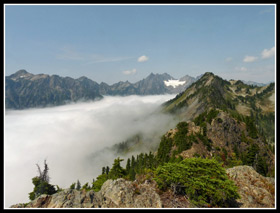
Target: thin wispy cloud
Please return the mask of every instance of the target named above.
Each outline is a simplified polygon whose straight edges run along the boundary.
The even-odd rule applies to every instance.
[[[272,47],[272,48],[268,50],[269,49],[265,49],[261,52],[263,53],[261,54],[263,59],[270,58],[274,56],[275,54],[275,47]]]
[[[124,75],[130,75],[138,73],[137,72],[135,68],[131,70],[126,70],[122,72]]]
[[[248,55],[244,57],[243,62],[249,63],[252,62],[256,61],[258,58],[259,57],[252,56],[248,56]]]
[[[144,62],[150,59],[146,56],[144,54],[142,57],[141,55],[138,59],[138,62]]]
[[[56,57],[57,59],[64,60],[73,60],[78,61],[85,60],[85,56],[84,56],[80,53],[76,51],[73,49],[66,47],[64,47],[60,49],[61,53],[57,54]]]
[[[92,57],[86,64],[102,63],[111,62],[118,62],[128,60],[134,58],[132,57],[109,57],[100,56],[96,57]]]

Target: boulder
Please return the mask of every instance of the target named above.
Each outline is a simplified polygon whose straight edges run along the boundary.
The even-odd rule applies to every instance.
[[[237,200],[241,205],[240,208],[275,208],[275,185],[274,178],[265,177],[256,172],[251,166],[237,166],[226,170],[227,173],[230,179],[233,180],[238,187],[238,192],[242,198]]]

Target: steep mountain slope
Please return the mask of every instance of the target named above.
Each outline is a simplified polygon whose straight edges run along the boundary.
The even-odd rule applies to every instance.
[[[88,100],[95,100],[103,97],[99,94],[99,85],[95,82],[85,77],[82,77],[78,79],[73,79],[69,77],[64,78],[56,75],[49,76],[44,74],[34,75],[24,70],[20,70],[14,74],[6,77],[5,88],[5,102],[6,108],[19,109],[34,107],[39,107],[57,105],[61,105],[71,101]]]
[[[259,87],[250,85],[247,85],[240,81],[227,81],[211,73],[205,73],[199,80],[194,83],[183,92],[179,94],[173,99],[164,104],[164,111],[167,112],[174,113],[178,116],[187,121],[191,120],[202,113],[208,108],[220,109],[231,114],[233,116],[239,119],[243,116],[249,116],[253,118],[254,123],[255,123],[260,134],[270,143],[274,144],[275,108],[275,84],[272,83],[263,87]]]

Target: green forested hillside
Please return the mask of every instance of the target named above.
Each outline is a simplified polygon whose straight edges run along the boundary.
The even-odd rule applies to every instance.
[[[265,176],[275,176],[274,133],[275,118],[274,103],[275,86],[274,83],[263,87],[251,86],[245,84],[240,81],[226,81],[211,73],[206,73],[201,79],[194,83],[185,91],[163,105],[163,111],[170,113],[180,118],[181,122],[177,124],[176,128],[170,130],[162,136],[158,149],[155,153],[142,153],[127,159],[126,166],[123,173],[118,176],[132,180],[156,180],[158,187],[162,190],[166,190],[174,185],[181,186],[191,198],[192,202],[198,206],[208,205],[225,206],[235,206],[232,202],[231,198],[220,200],[219,187],[211,190],[206,187],[211,187],[211,172],[206,170],[215,165],[218,167],[229,168],[241,165],[247,165],[251,166],[259,173]],[[197,169],[202,171],[206,171],[205,179],[201,180],[199,178],[193,182],[192,188],[201,188],[201,193],[190,191],[189,181],[186,174],[192,169]],[[110,178],[107,174],[102,174],[93,185],[98,184]],[[229,181],[223,185],[233,192],[228,194],[234,194],[234,188]],[[212,180],[217,184],[227,180],[217,175],[217,180]],[[188,159],[193,161],[192,167],[185,167],[185,163]],[[204,159],[212,159],[213,164],[207,163],[198,163]],[[207,195],[208,191],[210,194],[214,191],[214,195]],[[214,202],[213,197],[217,196]],[[205,185],[209,180],[209,184]]]

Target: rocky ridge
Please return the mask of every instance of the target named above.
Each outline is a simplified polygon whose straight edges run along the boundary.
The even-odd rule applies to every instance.
[[[5,77],[5,107],[8,109],[22,109],[36,107],[56,106],[66,104],[69,102],[96,100],[101,98],[105,95],[118,96],[137,95],[149,95],[174,94],[183,91],[192,83],[197,79],[189,76],[182,77],[185,83],[175,88],[165,85],[163,81],[174,79],[173,77],[166,73],[162,74],[155,74],[151,73],[148,77],[141,80],[135,83],[125,82],[121,81],[112,85],[109,85],[103,82],[99,84],[84,76],[77,79],[55,75],[38,74],[36,75],[29,73],[25,70],[20,70],[13,74]]]
[[[52,195],[41,195],[33,201],[27,204],[19,204],[13,205],[9,208],[176,208],[180,207],[187,208],[195,208],[184,195],[178,196],[171,193],[173,192],[167,192],[170,194],[160,192],[153,181],[145,181],[143,184],[136,181],[132,182],[121,178],[116,180],[107,180],[103,185],[100,191],[98,192],[82,190],[67,189]],[[233,180],[238,187],[238,192],[241,197],[237,201],[240,208],[275,208],[275,183],[274,179],[265,177],[259,174],[250,166],[238,166],[226,170],[227,173],[230,179]]]

